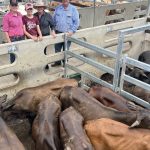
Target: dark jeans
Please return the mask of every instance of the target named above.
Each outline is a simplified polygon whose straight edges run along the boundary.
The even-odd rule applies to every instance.
[[[63,47],[63,51],[65,51],[65,43],[63,42],[61,43],[59,43],[55,44],[55,51],[56,53],[61,52],[62,47]],[[71,42],[69,40],[67,43],[67,49],[69,49],[71,45]]]
[[[44,50],[44,54],[47,55],[47,47],[45,47]],[[49,33],[45,34],[42,34],[42,36],[47,36],[51,34]]]
[[[25,39],[25,37],[23,36],[13,36],[11,37],[10,38],[11,42],[20,41]],[[14,54],[10,54],[10,63],[13,63],[15,60],[15,55]]]
[[[64,52],[65,50],[65,44],[66,43],[63,42],[55,44],[55,53],[61,52],[62,47]],[[67,43],[67,47],[68,51],[71,45],[71,42],[69,40]],[[57,61],[57,62],[54,63],[60,65],[61,65],[61,61]],[[61,33],[63,32],[56,31],[56,33]]]

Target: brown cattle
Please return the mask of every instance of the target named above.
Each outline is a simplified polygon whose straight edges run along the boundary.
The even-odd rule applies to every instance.
[[[126,125],[116,121],[110,119],[106,119],[105,118],[101,119],[89,121],[87,123],[84,127],[88,136],[90,139],[93,146],[95,150],[150,150],[150,130],[144,129],[128,129],[130,128]]]
[[[140,54],[138,58],[138,60],[145,63],[150,64],[150,50],[146,51],[145,51]]]
[[[61,110],[61,104],[57,97],[53,95],[50,95],[46,100],[41,102],[38,109],[37,115],[33,123],[32,130],[32,135],[36,145],[36,150],[61,150],[59,137],[58,124],[58,117]]]
[[[130,112],[130,111],[139,109],[135,104],[127,100],[118,94],[114,92],[108,88],[101,86],[95,86],[91,88],[90,87],[89,93],[91,96],[95,98],[104,105],[108,107],[110,107],[120,111],[126,112]]]
[[[105,74],[101,75],[100,79],[101,79],[111,84],[113,84],[113,75],[109,73],[103,73]]]
[[[49,94],[53,94],[59,97],[61,89],[66,86],[78,86],[78,84],[76,80],[72,79],[68,79],[62,78],[56,80],[40,86],[24,89],[18,92],[15,97],[10,101],[15,104],[13,108],[19,110],[23,110],[35,112],[37,109],[37,105],[46,98]]]
[[[121,112],[105,106],[97,101],[96,99],[92,97],[84,90],[80,88],[74,87],[65,87],[62,91],[60,95],[60,99],[62,103],[63,109],[68,108],[66,107],[72,106],[78,111],[79,111],[84,118],[85,121],[96,119],[104,118],[108,118],[125,123],[129,125],[130,125],[136,120],[135,124],[132,125],[132,127],[137,126],[150,129],[150,111],[148,110],[141,110],[129,112]]]
[[[61,113],[60,118],[60,131],[61,137],[64,147],[65,150],[93,150],[93,148],[83,128],[83,117],[72,107],[70,107]]]
[[[30,132],[31,134],[31,126],[29,121],[27,117],[28,115],[28,113],[26,113],[19,111],[20,112],[13,110],[10,110],[2,112],[2,117],[5,121],[5,122],[9,128],[10,127],[13,130],[18,138],[24,146],[26,150],[35,150],[35,144],[32,138]]]
[[[133,86],[128,88],[126,87],[125,86],[125,90],[130,93],[146,101],[150,103],[150,91],[148,91],[140,87],[136,86]]]
[[[1,117],[0,118],[0,150],[25,150],[24,146],[22,144],[17,137],[7,126]]]
[[[150,103],[150,92],[142,88],[132,84],[126,81],[124,83],[123,89],[128,92],[146,101]],[[133,68],[134,69],[127,67],[126,74],[129,74],[133,76],[134,77],[138,78],[139,75],[143,81],[144,82],[148,83],[149,81],[148,82],[146,81],[150,79],[146,78],[144,81],[144,76],[146,76],[142,70],[135,68],[137,69]],[[113,83],[113,75],[109,74],[110,73],[106,73],[102,75],[101,78],[103,80],[111,84]],[[99,84],[95,84],[93,85],[97,85]]]

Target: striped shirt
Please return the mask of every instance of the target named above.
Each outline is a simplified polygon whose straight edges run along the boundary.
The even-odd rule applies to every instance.
[[[64,9],[63,5],[58,5],[60,6],[56,7],[53,18],[54,18],[55,30],[59,31],[60,32],[76,32],[77,28],[78,30],[79,24],[79,14],[75,6],[74,6],[70,4],[69,4],[67,8],[68,9]]]

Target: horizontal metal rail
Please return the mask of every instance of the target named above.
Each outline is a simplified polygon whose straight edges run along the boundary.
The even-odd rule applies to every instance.
[[[124,80],[134,84],[135,85],[139,86],[140,87],[145,89],[146,90],[150,90],[150,85],[141,81],[127,75],[124,75]]]
[[[84,75],[82,76],[92,80],[93,81],[102,85],[111,89],[113,89],[113,85],[110,84],[100,79],[89,73],[83,71],[75,67],[68,64],[66,64],[66,67],[70,69],[75,71],[76,72],[82,74],[80,75]]]
[[[100,54],[103,54],[113,58],[116,58],[116,54],[115,53],[101,47],[96,46],[92,44],[90,44],[81,40],[73,38],[74,37],[68,37],[67,40],[77,44],[84,47],[94,51]]]
[[[150,109],[150,104],[147,102],[129,93],[123,90],[121,90],[120,93],[121,95],[129,99],[134,102],[136,102],[136,103],[141,105],[142,106],[143,106],[148,109]]]
[[[124,58],[126,59],[126,63],[130,65],[132,65],[141,69],[143,69],[149,72],[150,72],[150,65],[139,61],[128,57]]]
[[[104,71],[109,73],[113,75],[114,75],[114,70],[111,68],[101,64],[95,61],[93,61],[93,60],[80,55],[74,53],[70,51],[66,51],[67,54],[80,60],[84,62],[97,68]]]
[[[122,30],[120,32],[123,34],[130,34],[143,31],[149,29],[150,29],[150,24],[148,24],[143,26],[131,28]]]

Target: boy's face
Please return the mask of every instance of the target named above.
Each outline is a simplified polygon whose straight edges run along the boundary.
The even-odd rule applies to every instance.
[[[33,9],[31,8],[27,9],[26,11],[28,15],[32,15],[33,11]]]

